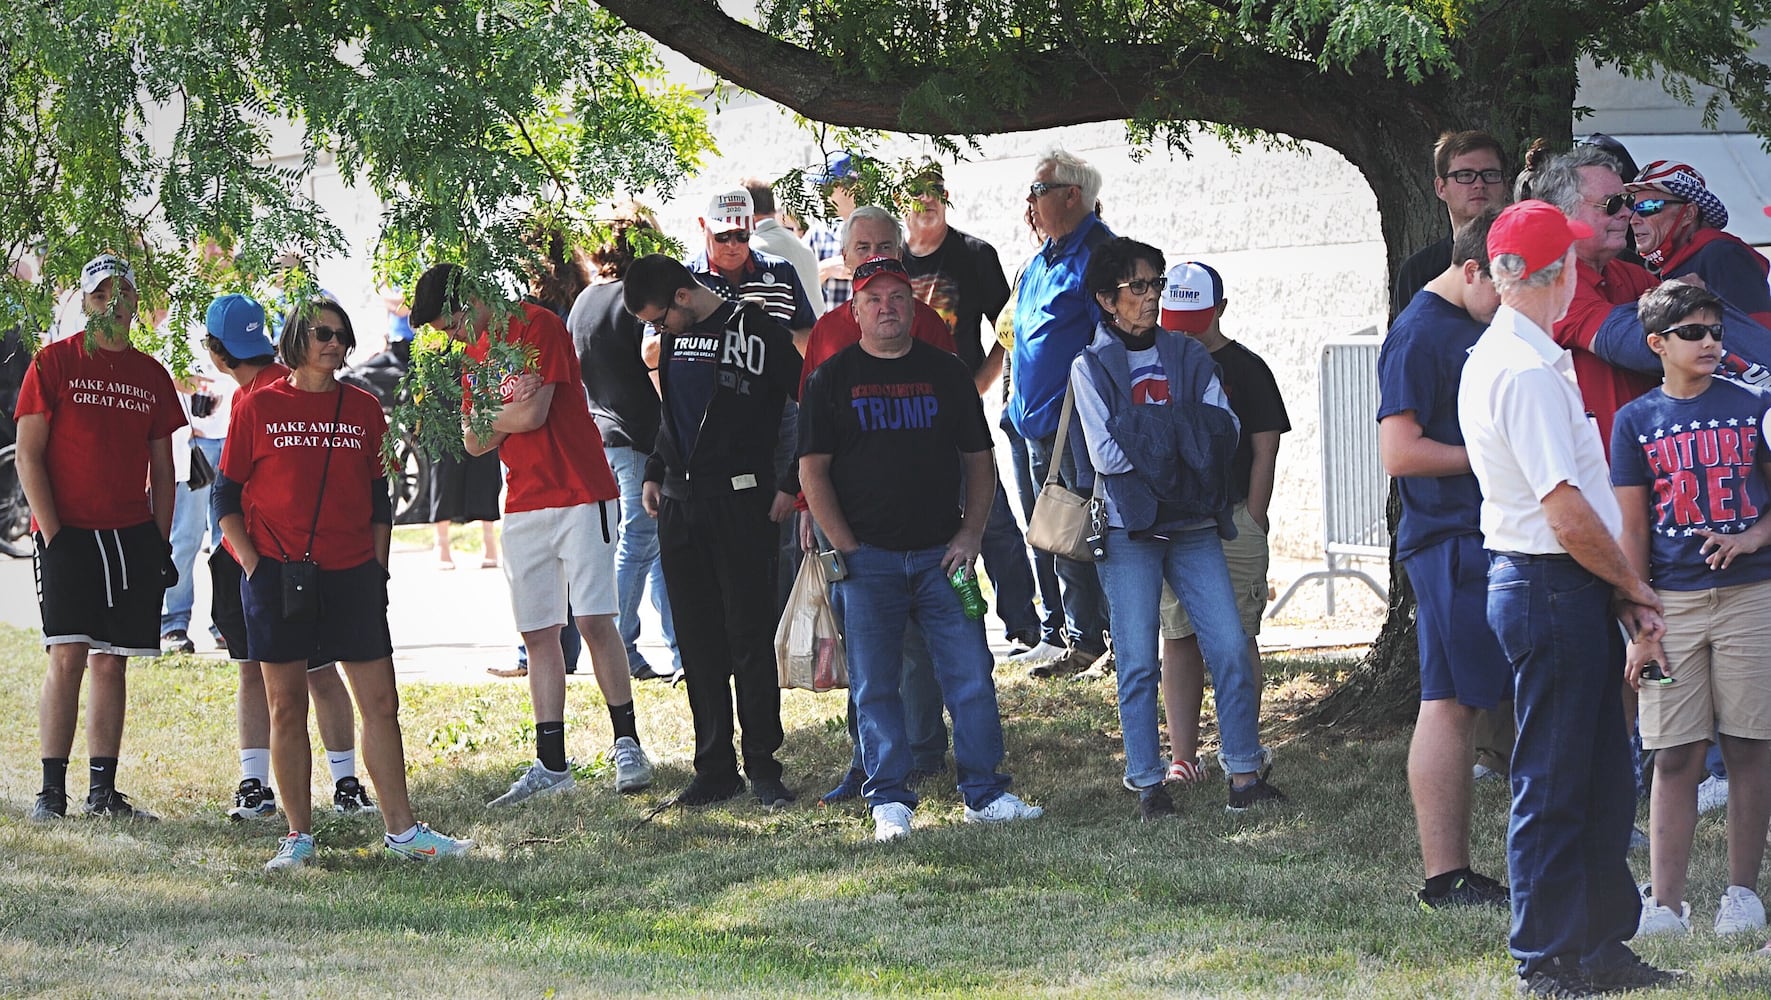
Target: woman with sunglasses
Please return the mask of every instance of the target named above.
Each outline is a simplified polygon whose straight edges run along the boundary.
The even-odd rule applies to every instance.
[[[291,830],[265,868],[272,872],[304,866],[313,861],[310,748],[307,721],[307,667],[310,660],[338,660],[343,667],[362,718],[362,757],[376,789],[386,826],[385,849],[397,857],[423,861],[463,853],[474,844],[435,833],[413,818],[408,797],[386,610],[391,503],[379,455],[386,425],[379,403],[366,391],[339,383],[335,375],[356,342],[350,321],[335,301],[322,298],[296,307],[284,323],[277,347],[291,374],[246,396],[234,408],[216,489],[222,530],[245,575],[241,585],[249,657],[260,662],[270,711],[272,768]]]
[[[1747,313],[1762,326],[1771,327],[1771,289],[1766,282],[1771,263],[1738,237],[1723,231],[1730,218],[1724,204],[1708,189],[1703,176],[1687,164],[1658,159],[1647,165],[1625,188],[1631,200],[1630,224],[1638,248],[1648,268],[1664,280],[1694,274],[1726,302]]]
[[[1230,477],[1239,431],[1209,352],[1196,340],[1158,326],[1165,281],[1165,259],[1156,248],[1119,236],[1095,247],[1082,279],[1102,312],[1093,340],[1072,363],[1069,389],[1086,447],[1074,448],[1080,485],[1092,481],[1105,509],[1105,528],[1097,526],[1095,567],[1112,612],[1119,708],[1126,763],[1123,784],[1140,794],[1139,818],[1152,821],[1173,814],[1175,805],[1163,785],[1169,771],[1157,723],[1159,612],[1162,584],[1168,581],[1190,616],[1213,679],[1221,739],[1220,763],[1231,778],[1228,807],[1234,811],[1285,797],[1265,781],[1267,752],[1259,743],[1259,696],[1219,534],[1232,533]],[[1060,434],[1070,422],[1060,417]]]

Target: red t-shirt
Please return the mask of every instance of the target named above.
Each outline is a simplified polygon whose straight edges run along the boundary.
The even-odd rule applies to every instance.
[[[555,388],[545,422],[535,430],[509,435],[499,447],[499,457],[506,471],[506,513],[574,506],[618,498],[619,490],[605,456],[601,435],[591,415],[579,364],[569,332],[556,314],[530,303],[521,303],[523,315],[511,318],[506,340],[529,347],[534,355],[533,370]],[[489,334],[463,350],[475,362],[484,363],[490,352]],[[502,377],[502,400],[509,404],[520,372],[510,370]],[[463,377],[464,391],[469,377]]]
[[[273,361],[255,374],[252,380],[239,388],[234,399],[242,399],[259,389],[286,379],[290,372],[283,364]],[[224,537],[220,543],[238,562],[237,554],[230,543]]]
[[[861,332],[851,306],[844,304],[832,308],[819,318],[809,335],[804,357],[800,387],[802,397],[806,380],[823,363],[844,349],[860,341]],[[954,338],[946,322],[939,313],[925,303],[917,301],[914,308],[911,336],[950,353],[957,353]]]
[[[1566,316],[1554,326],[1553,339],[1572,353],[1575,374],[1585,406],[1593,413],[1607,454],[1614,417],[1620,407],[1658,385],[1658,378],[1613,367],[1590,351],[1593,340],[1605,319],[1617,305],[1634,302],[1660,282],[1639,265],[1613,259],[1601,273],[1577,261],[1577,290]]]
[[[151,442],[166,438],[186,423],[170,374],[159,362],[135,349],[87,352],[85,332],[41,348],[26,372],[16,408],[16,417],[43,414],[49,426],[46,461],[56,512],[64,525],[91,530],[117,529],[140,524],[153,517],[147,486]]]
[[[384,475],[379,455],[387,425],[380,405],[371,394],[351,386],[340,386],[338,391],[306,392],[281,379],[262,383],[258,380],[235,401],[220,468],[229,479],[242,484],[242,505],[247,532],[262,557],[298,561],[307,550],[310,530],[314,532],[312,558],[324,570],[353,568],[375,558],[372,491],[374,482]],[[316,500],[320,510],[315,530]],[[322,469],[326,478],[320,494]]]

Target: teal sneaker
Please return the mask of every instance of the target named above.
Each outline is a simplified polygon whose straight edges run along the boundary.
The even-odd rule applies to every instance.
[[[470,839],[456,839],[434,831],[426,824],[418,822],[413,838],[403,842],[397,842],[390,836],[384,837],[385,848],[388,854],[408,860],[419,861],[430,861],[445,857],[461,856],[473,849],[476,843]]]
[[[265,871],[272,873],[304,867],[312,863],[316,848],[312,835],[307,833],[291,833],[279,841],[279,846],[276,855],[265,864]]]

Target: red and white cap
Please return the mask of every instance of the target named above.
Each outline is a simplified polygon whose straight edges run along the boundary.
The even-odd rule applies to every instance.
[[[1728,224],[1729,216],[1725,206],[1708,188],[1704,176],[1687,164],[1665,160],[1657,160],[1644,167],[1637,177],[1624,185],[1627,192],[1638,193],[1650,191],[1671,196],[1697,206],[1705,226],[1721,230]]]
[[[708,232],[716,234],[736,230],[751,231],[754,208],[750,193],[746,189],[741,188],[713,195],[702,220]]]
[[[1218,271],[1201,262],[1190,261],[1173,265],[1167,272],[1160,304],[1160,325],[1168,331],[1199,334],[1209,329],[1217,308],[1224,300],[1223,284]]]

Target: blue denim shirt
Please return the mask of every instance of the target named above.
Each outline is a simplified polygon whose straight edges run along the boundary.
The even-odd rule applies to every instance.
[[[1014,320],[1015,338],[1011,355],[1013,380],[1007,415],[1018,432],[1028,439],[1046,439],[1055,434],[1072,360],[1089,344],[1101,315],[1098,304],[1083,286],[1083,275],[1094,247],[1115,235],[1092,213],[1076,229],[1057,240],[1050,240],[1025,266],[1018,286]]]

